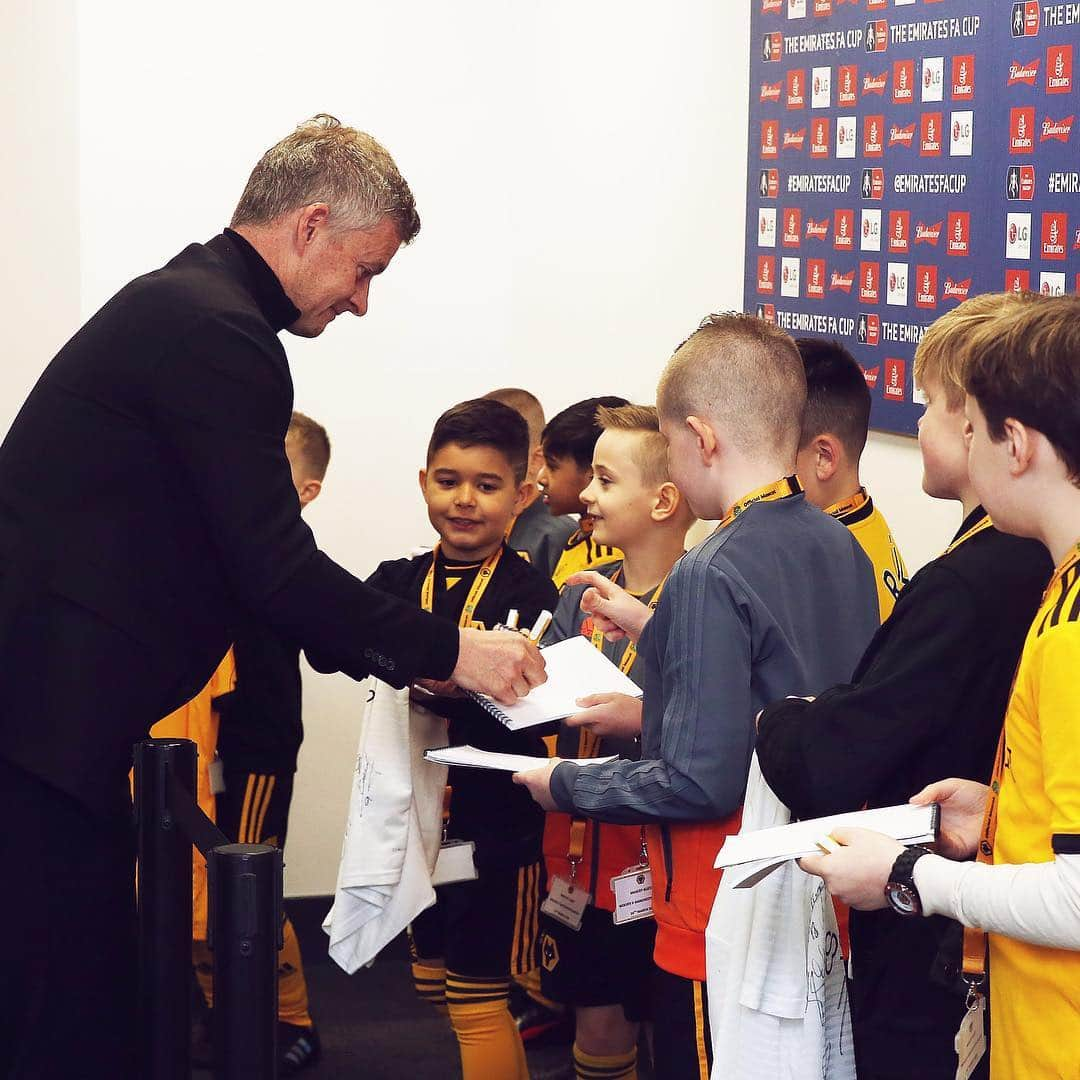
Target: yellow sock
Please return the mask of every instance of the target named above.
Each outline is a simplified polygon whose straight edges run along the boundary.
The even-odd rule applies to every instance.
[[[565,1006],[544,996],[541,991],[541,976],[539,967],[535,967],[515,975],[514,981],[525,990],[529,997],[554,1012],[561,1013],[565,1010]]]
[[[281,1022],[310,1029],[314,1025],[309,1012],[308,996],[299,943],[291,921],[286,916],[283,927],[283,946],[278,955],[278,1017]]]
[[[446,970],[444,965],[425,965],[414,961],[411,966],[415,990],[420,998],[434,1007],[442,1015],[447,1015],[446,996]]]
[[[573,1049],[573,1058],[576,1080],[637,1080],[637,1052],[636,1047],[623,1055],[598,1056],[586,1053],[575,1043]]]
[[[459,1045],[464,1080],[528,1080],[529,1075],[523,1045],[516,1025],[508,1007],[509,980],[462,976],[448,971],[446,979],[446,999],[450,1017]]]

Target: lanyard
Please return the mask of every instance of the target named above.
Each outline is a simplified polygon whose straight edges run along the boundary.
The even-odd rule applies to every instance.
[[[870,500],[865,488],[861,487],[856,493],[848,498],[832,505],[824,511],[832,517],[842,520],[847,515],[860,510],[868,504]]]
[[[459,620],[459,627],[469,628],[473,621],[473,616],[492,578],[502,556],[504,548],[500,546],[480,567],[471,586]],[[432,561],[422,586],[421,595],[421,607],[428,612],[433,612],[435,587],[435,576],[440,546],[436,545],[432,555]]]
[[[637,654],[637,644],[631,640],[627,645],[618,666],[620,671],[624,674],[629,674],[636,660]],[[656,611],[663,590],[670,575],[670,570],[656,588],[648,605],[650,611]],[[598,628],[594,628],[590,636],[591,644],[597,649],[602,651],[605,639],[603,631]],[[623,572],[621,568],[615,579],[616,583]]]
[[[745,496],[734,504],[717,527],[717,531],[724,529],[753,504],[761,502],[775,501],[793,496],[801,493],[803,489],[797,477],[793,475],[778,480],[762,487]]]
[[[942,555],[947,556],[976,535],[993,527],[993,523],[987,514],[974,525],[952,542]]]
[[[998,819],[998,810],[1006,753],[1006,731],[1003,727],[999,741],[977,849],[977,862],[984,864],[992,864]],[[965,926],[963,940],[963,974],[969,985],[969,1002],[985,978],[986,966],[987,935],[984,931]],[[1080,562],[1080,545],[1077,545],[1056,569],[1043,595],[1040,609],[1046,605],[1054,590],[1070,570]],[[988,517],[957,541],[954,547],[989,523]],[[1015,689],[1015,677],[1009,699]]]

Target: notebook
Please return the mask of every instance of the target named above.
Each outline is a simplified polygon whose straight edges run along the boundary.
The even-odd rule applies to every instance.
[[[502,705],[484,694],[469,693],[482,707],[511,730],[518,730],[564,719],[581,711],[576,702],[578,698],[595,693],[620,693],[640,698],[642,690],[585,637],[576,636],[543,648],[543,656],[546,664],[547,680],[513,705]]]
[[[441,764],[510,772],[527,772],[541,767],[548,762],[550,758],[485,751],[466,745],[425,751],[424,759]],[[582,766],[604,764],[616,759],[615,755],[606,757],[582,759],[563,759]]]
[[[742,868],[743,878],[736,887],[748,887],[756,884],[784,862],[822,852],[816,841],[828,835],[835,828],[843,826],[863,828],[885,834],[908,846],[936,841],[940,818],[940,808],[935,804],[926,806],[904,805],[838,814],[740,834],[728,836],[716,857],[713,867],[720,869]]]

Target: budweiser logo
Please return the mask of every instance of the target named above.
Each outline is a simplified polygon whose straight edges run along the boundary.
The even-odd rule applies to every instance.
[[[775,83],[763,83],[761,87],[759,99],[761,103],[772,103],[779,102],[782,91],[782,85],[779,81]]]
[[[806,231],[806,237],[809,239],[816,239],[823,240],[827,239],[829,228],[829,223],[827,219],[820,222],[816,222],[812,219],[808,219]]]
[[[876,76],[868,74],[864,76],[863,87],[863,95],[872,94],[883,95],[888,82],[888,73],[886,72]]]
[[[1026,84],[1031,86],[1035,86],[1040,62],[1039,58],[1025,63],[1011,62],[1009,72],[1008,85]]]
[[[767,14],[780,12],[782,10],[783,0],[762,0],[762,13]]]
[[[1069,140],[1075,116],[1069,116],[1060,121],[1055,121],[1049,118],[1044,119],[1042,126],[1040,141],[1055,140],[1065,142]]]
[[[941,221],[933,225],[927,225],[921,222],[916,225],[915,236],[915,244],[928,243],[934,246],[938,244],[942,232],[943,222]]]
[[[804,128],[797,131],[785,131],[783,139],[783,148],[800,150],[804,149],[806,132]]]
[[[903,127],[893,124],[890,130],[889,141],[888,146],[900,145],[912,147],[915,133],[915,125],[913,124]]]
[[[841,273],[834,270],[832,273],[829,287],[831,291],[842,291],[846,293],[850,293],[854,285],[855,272],[852,270],[846,273]]]
[[[962,301],[968,299],[971,287],[972,280],[971,278],[960,281],[954,281],[951,277],[947,277],[944,284],[943,295],[943,300],[958,300]]]

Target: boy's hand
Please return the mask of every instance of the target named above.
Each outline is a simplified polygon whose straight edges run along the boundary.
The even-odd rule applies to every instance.
[[[581,608],[592,616],[595,625],[604,631],[607,641],[617,641],[627,637],[636,643],[652,615],[652,610],[604,575],[593,571],[581,571],[570,576],[566,583],[570,585],[586,584],[590,586],[583,595],[580,604]]]
[[[939,837],[934,847],[938,853],[950,859],[963,860],[973,857],[977,851],[989,789],[986,785],[970,780],[952,778],[929,785],[911,798],[910,802],[917,805],[939,804],[941,813]]]
[[[513,783],[526,787],[534,800],[546,811],[557,811],[558,808],[552,797],[550,787],[551,776],[556,766],[562,762],[560,758],[552,758],[542,768],[513,774]]]
[[[459,659],[450,679],[462,689],[485,693],[503,704],[512,704],[535,687],[546,681],[545,663],[537,646],[522,634],[508,631],[484,631],[463,628],[459,630]]]
[[[566,719],[565,723],[572,727],[583,727],[598,737],[636,738],[641,735],[642,721],[642,699],[619,693],[598,693],[577,699],[576,704],[584,710]]]
[[[830,894],[842,902],[859,910],[877,910],[888,906],[884,891],[895,860],[906,849],[898,841],[879,833],[859,828],[836,828],[830,836],[841,847],[835,853],[807,856],[797,861],[805,872],[823,878]]]

